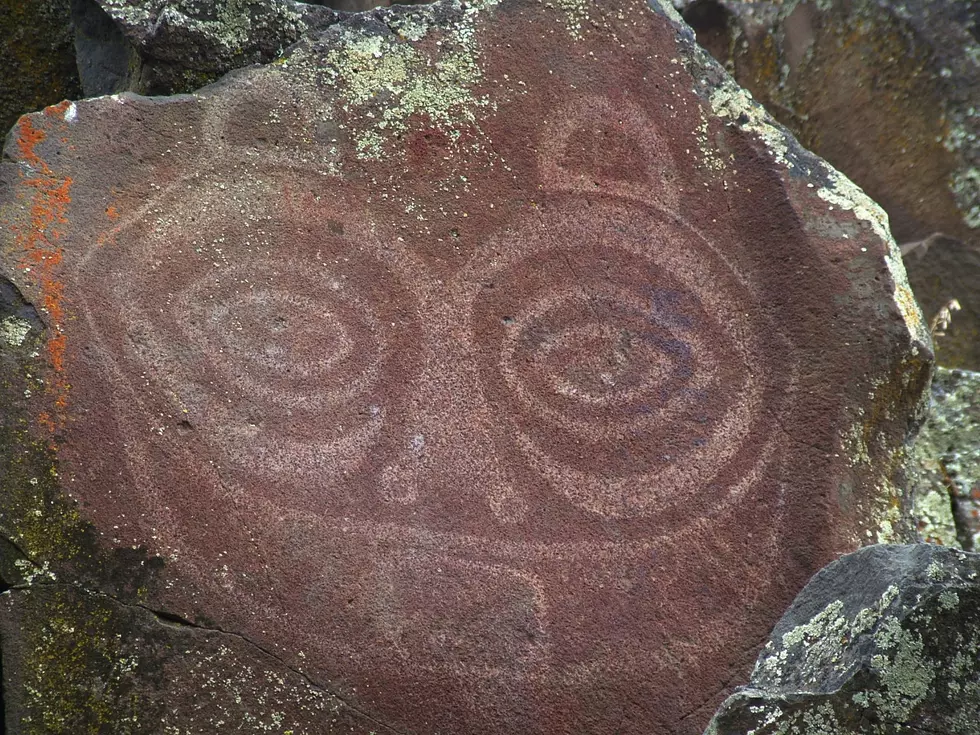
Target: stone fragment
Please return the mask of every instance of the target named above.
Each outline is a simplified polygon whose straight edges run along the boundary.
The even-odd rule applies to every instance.
[[[701,0],[685,4],[682,11],[706,46],[773,115],[793,131],[802,144],[828,160],[858,184],[887,211],[895,238],[904,243],[920,242],[938,232],[976,248],[980,243],[980,75],[980,0],[789,0],[775,3],[732,0]],[[955,361],[950,366],[980,368],[980,362]]]
[[[932,362],[928,337],[882,211],[836,171],[803,149],[700,51],[671,8],[631,1],[555,3],[483,0],[358,14],[300,41],[275,63],[237,72],[193,95],[147,98],[127,94],[55,106],[19,122],[0,170],[0,269],[11,285],[0,321],[11,319],[1,354],[3,415],[0,571],[18,585],[69,584],[163,617],[225,632],[265,651],[372,724],[336,724],[326,715],[300,732],[687,734],[700,733],[734,681],[744,679],[767,632],[811,575],[836,556],[874,540],[915,537],[903,487],[907,435],[918,423]],[[132,707],[155,715],[157,701],[179,693],[197,659],[141,644]],[[28,692],[30,661],[3,668],[10,688]],[[84,658],[73,663],[72,681],[105,681]],[[272,691],[258,698],[264,723],[283,706]],[[15,716],[40,717],[43,705],[27,697]],[[253,666],[244,701],[267,677]],[[58,605],[41,599],[34,612],[55,619]],[[156,690],[141,677],[168,666]]]
[[[980,549],[980,374],[966,371],[938,368],[932,384],[933,401],[929,417],[916,439],[915,454],[919,469],[915,484],[915,503],[920,535],[926,541],[960,546],[969,551]]]
[[[78,75],[76,71],[68,0],[0,0],[0,140],[23,113],[32,112],[65,99],[79,96],[80,90]]]
[[[908,546],[888,545],[866,547],[827,566],[810,581],[775,628],[759,657],[749,685],[742,687],[723,704],[705,735],[897,735],[905,733],[943,733],[947,735],[977,735],[980,726],[980,555],[925,544]]]
[[[338,13],[326,7],[289,0],[266,0],[246,3],[230,0],[72,0],[73,22],[82,31],[76,43],[85,96],[105,95],[128,90],[145,94],[166,94],[191,91],[214,81],[230,70],[251,64],[270,62],[309,29],[328,26],[338,20]]]

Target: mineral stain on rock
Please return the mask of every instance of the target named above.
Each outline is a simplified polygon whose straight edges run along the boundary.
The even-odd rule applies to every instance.
[[[30,557],[56,580],[34,579],[7,604],[53,620],[57,603],[31,586],[72,583],[158,642],[117,650],[142,658],[125,686],[105,695],[159,719],[156,700],[209,667],[182,651],[182,636],[209,636],[318,691],[323,706],[292,728],[298,732],[696,733],[750,663],[760,640],[811,574],[837,555],[881,536],[906,538],[900,493],[906,437],[919,419],[931,358],[928,339],[880,210],[843,177],[802,149],[699,51],[671,9],[642,3],[486,1],[376,11],[313,32],[269,66],[237,72],[198,93],[170,98],[108,97],[62,106],[25,119],[2,167],[2,270],[43,320],[2,365],[21,424],[3,451],[44,450],[49,484],[100,554],[139,549],[130,564],[155,566],[136,589],[118,590],[40,545]],[[283,688],[263,688],[258,674],[221,690],[228,716],[195,688],[182,692],[172,731],[254,725],[286,729]],[[3,478],[4,513],[31,485],[23,472]],[[3,669],[13,691],[28,692],[29,662]],[[8,717],[40,717],[36,699],[13,696]],[[26,531],[12,523],[4,534],[20,544]]]

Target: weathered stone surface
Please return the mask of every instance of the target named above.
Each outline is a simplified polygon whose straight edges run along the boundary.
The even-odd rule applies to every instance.
[[[916,439],[915,454],[919,469],[915,484],[915,503],[920,535],[927,541],[959,546],[970,551],[980,549],[980,399],[980,373],[938,368],[932,386],[933,401],[929,417]]]
[[[288,0],[264,0],[260,2],[240,2],[236,0],[73,0],[73,13],[76,25],[85,30],[78,45],[78,60],[86,96],[92,96],[129,90],[145,94],[167,94],[194,90],[216,80],[228,71],[254,63],[269,62],[310,28],[325,27],[337,21],[339,15],[329,8]]]
[[[936,340],[936,361],[948,367],[980,370],[980,242],[971,245],[949,237],[934,235],[923,240],[902,244],[910,283],[928,321],[933,322],[944,308],[948,308],[955,300],[954,311],[940,339]]]
[[[790,0],[776,3],[702,0],[685,5],[684,12],[704,43],[761,102],[809,148],[842,170],[888,212],[893,233],[900,243],[919,241],[940,232],[974,247],[980,245],[980,31],[980,3],[975,0]],[[949,366],[979,368],[980,363],[955,360]]]
[[[892,735],[919,733],[943,733],[949,735],[977,735],[980,726],[980,555],[929,545],[872,546],[850,554],[826,567],[807,585],[774,630],[756,664],[751,683],[728,698],[710,725],[705,735]]]
[[[69,0],[0,0],[0,138],[13,126],[19,116],[79,95],[80,90],[72,43],[72,33],[69,10]]]
[[[351,18],[303,41],[276,64],[237,72],[200,93],[170,98],[108,97],[50,108],[19,123],[2,169],[3,273],[12,281],[3,367],[6,427],[2,530],[14,544],[1,568],[50,573],[120,601],[240,635],[379,724],[354,730],[407,733],[700,733],[732,682],[744,677],[774,622],[811,575],[837,555],[876,539],[912,538],[902,483],[907,434],[917,421],[930,369],[929,340],[880,209],[777,126],[703,54],[673,13],[641,2],[545,4],[515,0],[380,11]],[[150,647],[143,670],[174,666],[162,685],[168,695],[189,663]],[[21,664],[4,674],[22,683],[32,670]],[[338,730],[326,718],[304,732]],[[82,540],[67,554],[57,535]]]
[[[22,735],[78,735],[82,733],[272,733],[369,732],[380,726],[315,685],[303,672],[284,664],[274,652],[263,650],[239,636],[192,625],[135,604],[124,605],[108,596],[86,592],[42,576],[41,581],[0,596],[0,635],[5,673],[4,696],[7,732]],[[23,672],[21,677],[10,676],[10,671]]]

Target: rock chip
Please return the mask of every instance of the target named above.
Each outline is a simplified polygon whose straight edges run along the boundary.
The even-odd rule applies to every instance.
[[[750,684],[737,690],[722,706],[704,735],[897,735],[901,733],[942,733],[950,735],[977,735],[980,726],[980,555],[925,544],[921,545],[883,545],[864,548],[829,565],[809,582],[774,630],[758,659]]]
[[[838,555],[873,540],[914,538],[903,485],[907,436],[919,421],[931,364],[929,339],[881,210],[835,170],[803,149],[700,51],[671,8],[639,2],[483,2],[388,9],[351,17],[303,39],[274,64],[239,71],[192,95],[146,98],[128,94],[60,105],[20,120],[0,170],[0,268],[4,277],[2,369],[0,571],[19,590],[7,604],[85,635],[84,612],[24,593],[45,584],[69,585],[112,602],[103,611],[124,641],[134,605],[229,641],[266,652],[364,722],[335,724],[325,713],[294,732],[699,734],[733,682],[746,677],[760,642],[811,575]],[[108,718],[181,697],[199,657],[140,643],[135,684],[103,686]],[[4,663],[9,718],[70,721],[91,705],[84,685],[53,701],[33,678],[45,663],[26,655]],[[198,716],[216,732],[237,732],[245,716],[270,724],[284,694],[258,694],[277,668],[244,663],[235,720],[200,692]],[[69,661],[72,682],[106,682],[99,656]],[[2,645],[31,651],[11,625]]]
[[[920,535],[926,541],[960,546],[969,551],[980,549],[980,401],[980,374],[967,371],[938,368],[932,384],[932,406],[929,417],[916,439],[915,452],[919,469],[915,484],[915,503]]]

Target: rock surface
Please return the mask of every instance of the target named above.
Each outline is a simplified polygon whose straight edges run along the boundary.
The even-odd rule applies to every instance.
[[[745,677],[761,641],[808,578],[837,555],[874,540],[912,537],[902,479],[907,435],[919,420],[930,367],[929,340],[881,211],[845,178],[801,148],[701,53],[669,5],[512,0],[396,9],[353,17],[305,39],[275,64],[236,72],[194,95],[154,98],[121,95],[53,107],[19,122],[0,173],[3,293],[2,414],[2,568],[11,617],[58,620],[64,634],[89,639],[85,606],[62,608],[50,585],[68,585],[102,607],[107,641],[122,641],[129,684],[106,684],[105,655],[79,656],[55,674],[13,623],[3,633],[8,722],[76,722],[102,681],[99,728],[121,732],[131,710],[150,721],[172,695],[176,729],[190,700],[212,732],[232,732],[249,717],[267,724],[294,699],[260,688],[291,671],[337,704],[347,723],[322,714],[291,729],[300,733],[700,733],[732,682]],[[188,683],[200,661],[253,677],[237,691],[236,720]],[[243,654],[186,655],[179,635],[206,635],[268,663],[241,664]]]
[[[758,659],[750,684],[729,697],[710,725],[705,735],[896,735],[903,733],[943,733],[947,735],[977,735],[980,725],[980,555],[929,545],[868,547],[834,562],[813,578],[780,621]]]
[[[956,239],[939,235],[934,235],[923,240],[902,244],[909,281],[928,321],[934,322],[942,310],[955,302],[948,325],[941,329],[942,335],[936,342],[936,361],[947,367],[980,370],[980,242],[971,245]]]
[[[920,535],[925,541],[959,546],[970,551],[980,550],[980,401],[980,373],[938,368],[932,384],[932,410],[916,440],[915,453],[920,470],[915,482],[915,503]]]
[[[75,62],[68,0],[0,0],[0,138],[10,129],[21,114],[38,110],[67,98],[77,97],[81,91]]]
[[[231,0],[72,0],[75,25],[82,30],[77,41],[78,61],[86,97],[130,91],[146,94],[168,94],[191,91],[214,81],[230,70],[256,63],[269,62],[311,28],[328,26],[339,19],[338,13],[326,7],[289,0],[264,0],[260,2],[241,2]]]
[[[975,254],[980,246],[980,71],[980,0],[789,0],[775,3],[732,0],[700,0],[684,4],[683,12],[703,43],[766,108],[795,134],[802,144],[839,168],[887,211],[893,233],[900,243],[917,243],[939,233]],[[959,326],[964,337],[946,341],[940,364],[980,370],[980,313],[974,274],[971,287],[952,296],[969,302]],[[943,260],[968,263],[970,258],[951,245],[952,252],[908,263],[913,288],[924,301],[929,318],[939,309],[935,269],[944,267]],[[943,288],[957,277],[948,271]]]

